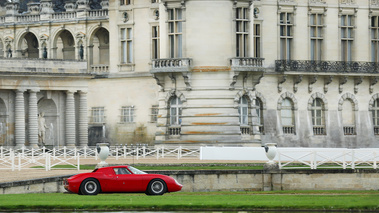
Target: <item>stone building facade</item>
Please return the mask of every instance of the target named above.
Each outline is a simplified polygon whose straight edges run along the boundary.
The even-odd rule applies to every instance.
[[[276,142],[279,146],[300,147],[343,147],[350,148],[379,147],[379,117],[379,0],[143,0],[63,1],[43,0],[27,3],[27,11],[20,11],[20,2],[14,0],[5,4],[0,12],[0,57],[1,69],[0,100],[0,144],[11,146],[35,146],[41,143],[38,115],[44,114],[46,126],[43,142],[49,145],[65,145],[74,146],[93,145],[100,141],[108,141],[112,144],[130,144],[141,143],[160,144],[227,145],[259,146],[268,142]]]

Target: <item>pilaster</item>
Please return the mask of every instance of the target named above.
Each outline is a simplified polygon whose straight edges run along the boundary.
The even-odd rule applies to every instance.
[[[28,123],[29,131],[29,143],[31,148],[38,148],[38,115],[37,96],[37,91],[31,90],[29,90],[29,125]]]
[[[74,147],[75,145],[76,137],[75,118],[75,108],[74,91],[67,91],[66,94],[67,95],[66,100],[66,143],[65,145],[70,147]]]
[[[24,90],[17,90],[16,92],[15,105],[15,140],[16,144],[15,149],[17,149],[23,147],[25,144],[25,117],[24,94]]]
[[[80,97],[79,98],[79,144],[82,148],[83,147],[88,145],[88,125],[87,106],[87,92],[81,91],[79,93]]]

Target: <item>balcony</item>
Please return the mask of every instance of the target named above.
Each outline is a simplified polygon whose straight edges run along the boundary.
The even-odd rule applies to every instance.
[[[42,74],[57,75],[66,74],[64,75],[70,74],[74,75],[83,74],[91,74],[87,69],[87,61],[70,60],[48,59],[43,59],[21,58],[0,58],[0,75],[11,74],[17,74],[28,75]]]
[[[264,71],[263,64],[264,58],[243,58],[237,57],[239,58],[234,58],[230,59],[231,69],[234,71],[240,72],[253,71]]]
[[[343,61],[324,61],[302,60],[275,60],[275,70],[278,72],[312,72],[319,73],[317,72],[330,73],[358,73],[375,74],[379,74],[379,63],[373,62],[363,62],[353,61],[349,62]]]
[[[191,70],[192,60],[193,59],[185,58],[171,58],[167,59],[156,59],[152,60],[152,66],[151,73],[162,73],[181,72],[188,72]]]

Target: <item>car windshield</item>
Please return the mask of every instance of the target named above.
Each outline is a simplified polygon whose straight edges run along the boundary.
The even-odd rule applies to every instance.
[[[128,169],[134,174],[148,174],[144,172],[131,166],[129,166]]]

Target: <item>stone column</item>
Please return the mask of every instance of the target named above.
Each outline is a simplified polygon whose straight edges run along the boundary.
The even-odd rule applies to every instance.
[[[15,140],[16,144],[15,149],[17,149],[23,147],[25,144],[25,115],[24,96],[24,90],[17,90],[16,92],[15,105]]]
[[[67,94],[66,101],[66,146],[73,147],[75,146],[76,139],[76,135],[75,116],[75,107],[74,92],[72,91],[67,91],[66,94]]]
[[[79,101],[79,143],[81,147],[88,146],[88,125],[87,106],[87,92],[81,91],[78,93],[80,94]]]
[[[29,143],[31,148],[38,148],[38,115],[37,96],[37,91],[31,90],[29,90],[29,125],[28,123],[29,129]]]

